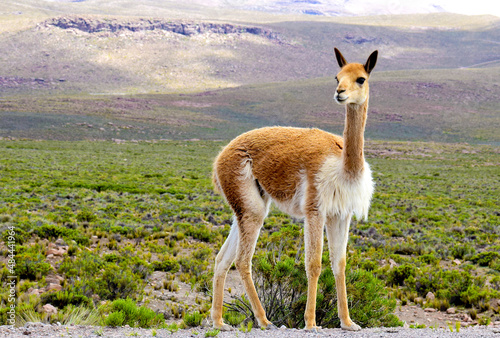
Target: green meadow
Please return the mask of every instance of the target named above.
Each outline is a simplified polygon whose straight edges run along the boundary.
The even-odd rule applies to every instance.
[[[54,141],[0,140],[0,228],[2,233],[0,277],[5,284],[12,274],[7,267],[8,241],[15,241],[17,324],[28,321],[67,322],[77,317],[84,323],[118,326],[123,325],[165,328],[196,326],[209,314],[212,270],[215,256],[228,233],[231,221],[231,211],[220,196],[213,193],[211,181],[211,162],[225,142],[217,141],[149,141],[116,143],[107,141]],[[372,167],[376,188],[368,221],[353,220],[348,249],[348,291],[353,319],[363,326],[394,326],[403,324],[392,314],[397,305],[414,304],[444,310],[452,306],[475,315],[484,324],[499,317],[499,309],[494,300],[500,298],[500,255],[498,193],[500,155],[496,147],[481,145],[379,141],[367,141],[366,158]],[[305,302],[302,232],[302,223],[273,208],[264,224],[254,259],[254,275],[258,289],[272,320],[290,327],[302,327]],[[325,248],[318,304],[318,325],[338,327],[334,282]],[[227,300],[226,321],[236,326],[249,324],[253,319],[244,296],[233,293]],[[60,309],[56,315],[49,315],[38,312],[44,304],[51,304]],[[3,287],[0,296],[2,304],[8,304],[9,289]],[[0,324],[7,324],[7,308],[2,306]],[[63,247],[63,253],[48,257],[48,250]],[[151,278],[160,272],[162,278],[151,286]],[[196,295],[196,300],[188,302],[186,294]],[[425,298],[430,291],[436,296],[432,301]],[[50,289],[55,278],[60,287]],[[157,296],[164,293],[171,295],[167,299]],[[9,237],[9,229],[14,229],[14,238]],[[187,292],[178,286],[188,285]]]

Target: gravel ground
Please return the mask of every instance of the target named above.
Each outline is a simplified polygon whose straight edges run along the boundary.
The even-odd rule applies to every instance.
[[[500,337],[500,328],[480,326],[475,327],[461,328],[459,333],[448,330],[438,329],[380,328],[374,328],[366,329],[356,332],[349,332],[338,329],[323,329],[320,333],[307,332],[303,330],[291,329],[281,329],[270,331],[265,331],[258,329],[253,329],[248,334],[240,331],[221,332],[216,336],[221,338],[230,337],[275,337],[279,338],[312,337],[385,337],[397,338],[416,337],[422,338],[433,337]],[[200,328],[180,330],[172,334],[170,331],[163,329],[154,330],[125,327],[117,328],[82,326],[62,326],[38,323],[27,323],[24,327],[14,328],[7,326],[0,326],[0,337],[10,337],[8,338],[25,337],[128,337],[205,337],[205,333],[211,330],[208,328]]]

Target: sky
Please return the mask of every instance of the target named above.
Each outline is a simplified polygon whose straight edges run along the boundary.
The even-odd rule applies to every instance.
[[[346,2],[346,5],[351,3],[355,6],[366,6],[368,2],[372,7],[383,7],[390,10],[396,14],[404,14],[400,12],[412,13],[425,12],[434,7],[437,6],[448,12],[470,15],[475,15],[488,14],[498,16],[500,17],[500,1],[496,0],[412,0],[376,0],[366,1],[352,0]]]
[[[500,2],[496,0],[474,0],[470,1],[458,0],[437,0],[445,10],[461,14],[476,15],[484,14],[488,14],[495,15],[500,17]]]

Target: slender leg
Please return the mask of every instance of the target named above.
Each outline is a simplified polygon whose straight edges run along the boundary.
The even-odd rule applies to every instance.
[[[328,217],[326,224],[326,229],[331,263],[333,272],[335,277],[337,293],[338,311],[342,329],[356,331],[362,328],[350,319],[348,307],[345,279],[346,253],[351,215],[346,218],[334,217]]]
[[[236,256],[237,249],[238,245],[239,233],[238,225],[236,219],[235,219],[229,234],[216,258],[213,283],[213,297],[211,315],[213,322],[213,326],[224,331],[233,329],[228,325],[223,323],[222,317],[224,289],[225,281],[227,273]]]
[[[317,330],[318,328],[316,324],[316,310],[317,288],[318,281],[321,271],[321,263],[323,244],[323,237],[324,221],[319,215],[315,214],[307,217],[304,230],[305,248],[305,265],[308,282],[308,288],[306,308],[304,317],[306,330]]]
[[[253,256],[257,239],[262,225],[263,219],[256,219],[253,217],[248,217],[239,221],[240,239],[240,244],[238,247],[235,264],[239,272],[255,316],[261,328],[269,329],[276,328],[267,318],[265,312],[259,299],[252,279],[251,266],[251,260]]]

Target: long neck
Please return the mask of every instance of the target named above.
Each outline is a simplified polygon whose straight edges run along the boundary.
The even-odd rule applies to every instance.
[[[352,177],[356,177],[363,171],[364,165],[364,133],[366,121],[368,105],[368,98],[362,105],[352,104],[346,104],[346,118],[344,132],[344,148],[342,154],[343,163],[344,167],[344,171]]]

